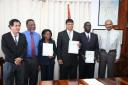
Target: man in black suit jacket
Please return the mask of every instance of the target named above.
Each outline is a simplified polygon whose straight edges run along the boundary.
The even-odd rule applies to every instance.
[[[26,51],[27,45],[25,35],[24,35],[20,33],[19,34],[21,24],[19,20],[15,19],[13,19],[9,22],[9,26],[10,30],[12,31],[5,34],[2,37],[2,41],[0,42],[2,42],[1,46],[4,54],[5,56],[5,62],[3,70],[4,69],[3,75],[4,77],[4,85],[14,85],[14,77],[15,79],[15,84],[18,85],[24,85],[24,65],[23,60],[24,62],[24,58],[26,55]]]
[[[94,69],[95,63],[86,63],[85,60],[86,59],[85,52],[88,51],[94,51],[95,53],[95,61],[97,59],[98,55],[99,47],[98,38],[96,34],[90,32],[91,28],[91,23],[89,22],[85,22],[84,27],[84,31],[86,32],[81,33],[79,38],[80,40],[80,44],[81,44],[80,48],[80,52],[78,53],[80,53],[79,62],[79,77],[80,79],[87,78],[93,78],[94,76]]]
[[[73,31],[73,25],[74,23],[72,19],[67,19],[66,22],[66,30],[63,31],[58,33],[57,46],[58,54],[57,59],[58,57],[58,62],[60,66],[60,79],[77,79],[77,72],[78,60],[78,56],[79,55],[75,54],[68,53],[68,49],[69,43],[70,40],[74,41],[78,41],[79,33],[78,33],[75,31]]]

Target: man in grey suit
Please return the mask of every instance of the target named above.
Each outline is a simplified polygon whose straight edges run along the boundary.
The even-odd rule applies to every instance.
[[[120,38],[119,36],[119,32],[113,29],[113,24],[111,20],[106,20],[105,23],[105,27],[106,29],[104,34],[99,36],[100,53],[100,57],[99,68],[99,77],[104,78],[105,76],[106,66],[108,67],[107,72],[107,77],[113,77],[114,75],[114,63],[118,61],[119,60],[121,45],[121,43],[119,39]]]
[[[68,53],[68,49],[69,43],[70,40],[74,41],[78,41],[79,33],[77,33],[77,32],[73,30],[73,27],[74,23],[72,19],[67,19],[66,22],[66,30],[63,31],[58,33],[57,44],[58,55],[57,59],[58,57],[58,61],[60,68],[60,79],[77,79],[77,73],[78,59],[78,55],[76,54]]]

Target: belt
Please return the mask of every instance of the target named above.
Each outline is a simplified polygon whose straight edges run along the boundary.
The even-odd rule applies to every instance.
[[[116,49],[112,49],[110,50],[108,51],[110,52],[116,52]],[[104,49],[100,49],[100,51],[105,51],[106,53],[106,50]]]
[[[37,56],[33,57],[28,57],[27,55],[26,59],[33,59],[37,58]]]

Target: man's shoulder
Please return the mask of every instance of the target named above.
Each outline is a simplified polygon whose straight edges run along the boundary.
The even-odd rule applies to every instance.
[[[117,34],[119,34],[119,30],[112,29],[112,33],[115,34],[119,35]]]
[[[25,37],[25,34],[23,33],[19,33],[19,36]]]
[[[4,37],[10,36],[11,33],[9,32],[6,33],[1,36]]]
[[[73,32],[77,34],[81,34],[80,33],[74,30]]]
[[[81,35],[85,35],[85,32],[80,32],[82,33],[78,33]]]
[[[24,34],[28,33],[28,31],[23,31],[25,32],[21,32]]]
[[[62,35],[67,31],[65,30],[58,32],[58,35]]]
[[[25,31],[22,33],[26,35],[29,34],[31,33],[28,31]],[[34,32],[34,35],[36,35],[40,36],[40,34],[36,32]]]
[[[95,33],[91,32],[91,35],[95,36],[99,36]]]

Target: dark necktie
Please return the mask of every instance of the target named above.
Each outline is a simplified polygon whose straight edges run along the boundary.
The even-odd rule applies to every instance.
[[[16,45],[18,44],[18,42],[16,38],[18,36],[14,36],[14,40]]]
[[[87,36],[87,40],[89,41],[89,33]]]
[[[71,32],[68,33],[69,37],[69,40],[71,40]]]
[[[30,33],[31,39],[31,46],[32,52],[31,50],[32,56],[33,57],[35,57],[36,54],[35,45],[33,33],[32,32]]]

